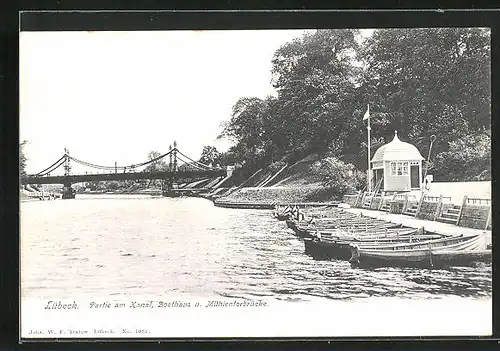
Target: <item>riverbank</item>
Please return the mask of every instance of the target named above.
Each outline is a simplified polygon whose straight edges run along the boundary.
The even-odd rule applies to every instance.
[[[340,204],[340,199],[336,198],[334,193],[329,188],[314,185],[312,186],[290,187],[249,187],[236,190],[226,196],[222,196],[214,200],[214,205],[222,207],[228,207],[240,205],[250,209],[253,204],[255,208],[267,207],[272,208],[276,203],[285,204],[290,204],[307,203],[323,205],[334,202]]]

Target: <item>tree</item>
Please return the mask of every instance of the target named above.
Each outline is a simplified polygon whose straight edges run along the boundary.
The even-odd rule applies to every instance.
[[[384,29],[376,30],[371,38],[366,41],[360,54],[366,68],[363,79],[361,90],[371,104],[374,137],[390,138],[396,129],[404,137],[416,144],[423,154],[428,150],[430,135],[434,134],[440,137],[435,145],[437,152],[446,151],[450,141],[462,137],[470,131],[478,131],[484,128],[489,128],[490,120],[490,38],[489,31],[481,28],[428,28],[426,29]]]
[[[162,154],[156,151],[151,151],[148,155],[148,160],[156,160],[146,166],[145,168],[145,172],[151,172],[166,171],[168,170],[168,166],[165,161],[165,158],[158,159]],[[157,180],[150,180],[147,185],[148,187],[152,185],[155,186],[160,186],[161,182]]]
[[[20,145],[19,149],[20,153],[19,158],[19,166],[20,178],[22,178],[26,177],[26,163],[27,159],[26,154],[24,148],[27,143],[27,140],[24,140]]]
[[[488,132],[482,132],[484,133],[468,135],[450,142],[448,151],[442,152],[436,156],[435,169],[435,176],[444,180],[453,181],[491,180],[491,137]]]
[[[287,139],[290,143],[289,150],[301,150],[305,152],[322,152],[335,140],[340,142],[338,153],[342,152],[348,140],[347,133],[351,125],[350,121],[353,115],[354,95],[359,68],[355,67],[355,60],[358,44],[356,40],[357,30],[319,30],[286,44],[276,51],[272,62],[273,84],[278,91],[278,100],[279,118]]]
[[[272,143],[272,131],[269,127],[269,114],[273,99],[271,96],[265,100],[253,97],[254,98],[245,97],[238,100],[233,107],[232,113],[230,121],[223,124],[223,130],[219,137],[227,137],[237,143],[232,151],[240,161],[248,166],[261,166],[272,158],[274,149]]]
[[[288,158],[295,159],[310,152],[323,151],[334,141],[340,142],[338,153],[342,152],[348,140],[346,131],[353,125],[350,121],[352,115],[354,92],[356,84],[356,75],[359,70],[353,63],[358,44],[355,39],[356,30],[319,30],[284,45],[276,51],[272,63],[272,82],[278,93],[278,97],[268,97],[264,99],[249,97],[239,99],[234,105],[230,121],[223,125],[224,129],[221,134],[235,141],[234,156],[247,167],[259,167]]]
[[[202,154],[199,160],[199,162],[206,165],[210,165],[210,164],[214,166],[221,163],[221,155],[220,153],[215,147],[211,146],[204,146],[202,152]]]
[[[401,139],[416,145],[423,156],[428,154],[431,134],[438,137],[433,146],[433,154],[441,154],[470,137],[475,140],[484,132],[490,130],[490,32],[480,28],[425,28],[421,29],[377,29],[369,39],[359,42],[357,30],[320,30],[309,33],[282,46],[275,52],[272,62],[272,83],[278,94],[269,98],[243,97],[234,104],[230,121],[224,124],[222,135],[233,139],[235,145],[226,156],[250,170],[276,162],[295,160],[310,153],[327,154],[348,163],[352,163],[362,171],[367,168],[366,123],[361,119],[370,103],[372,134],[372,155],[378,146],[391,141],[396,129]],[[436,172],[441,166],[435,161]],[[463,147],[474,147],[466,142]]]
[[[156,160],[145,167],[145,171],[148,172],[164,171],[168,170],[168,166],[165,161],[165,158],[160,158],[162,159],[155,160],[156,159],[162,155],[159,152],[155,151],[151,151],[148,155],[148,159],[149,161]]]

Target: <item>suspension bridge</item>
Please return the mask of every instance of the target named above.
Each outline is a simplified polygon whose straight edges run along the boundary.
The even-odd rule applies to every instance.
[[[163,196],[176,196],[180,193],[192,193],[194,189],[183,189],[175,188],[175,184],[179,182],[188,183],[205,179],[212,184],[211,189],[215,189],[231,176],[233,167],[223,168],[219,166],[207,165],[194,160],[183,153],[177,148],[176,142],[170,147],[168,152],[152,159],[142,162],[119,167],[116,163],[112,166],[104,166],[81,160],[69,155],[69,150],[65,148],[63,156],[43,170],[35,174],[31,174],[21,179],[21,185],[63,184],[62,198],[75,198],[75,192],[71,186],[76,183],[102,181],[151,180],[161,180]],[[87,169],[84,173],[76,174],[71,173],[72,162],[80,165]],[[56,170],[61,168],[65,171],[63,175],[52,175]],[[163,167],[156,167],[161,160],[168,158],[168,164],[163,163]],[[88,170],[98,171],[100,173],[93,173]],[[217,178],[222,181],[216,183]]]

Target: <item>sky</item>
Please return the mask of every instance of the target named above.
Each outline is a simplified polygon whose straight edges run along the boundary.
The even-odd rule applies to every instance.
[[[254,30],[250,31],[161,31],[113,32],[20,32],[20,140],[27,140],[26,153],[28,158],[26,168],[28,174],[37,173],[59,159],[67,146],[71,156],[81,160],[107,166],[124,166],[145,161],[150,151],[166,152],[175,139],[180,151],[194,159],[199,159],[204,145],[212,145],[224,152],[230,144],[228,140],[216,140],[221,131],[221,123],[230,119],[232,106],[241,97],[265,97],[274,93],[271,83],[271,62],[274,52],[285,43],[303,35],[304,30]],[[73,172],[80,170],[77,165],[73,165]]]

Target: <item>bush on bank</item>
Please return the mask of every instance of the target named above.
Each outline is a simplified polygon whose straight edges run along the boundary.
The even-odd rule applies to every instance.
[[[311,172],[319,177],[323,182],[324,186],[328,188],[332,193],[341,196],[348,193],[352,193],[363,188],[366,183],[366,175],[358,170],[354,165],[345,163],[336,157],[331,156],[322,159],[314,163],[311,167]]]

